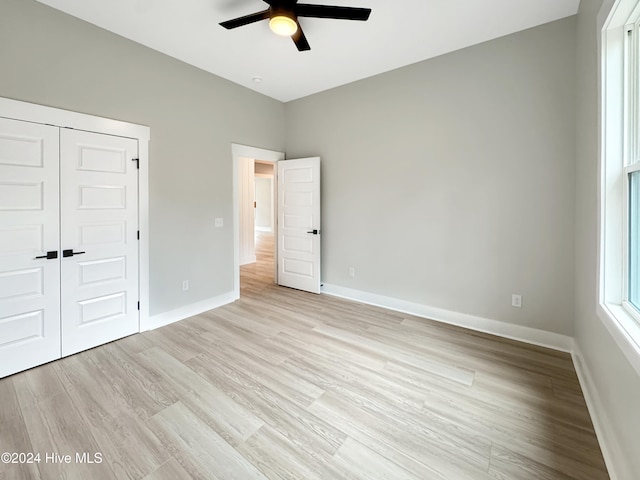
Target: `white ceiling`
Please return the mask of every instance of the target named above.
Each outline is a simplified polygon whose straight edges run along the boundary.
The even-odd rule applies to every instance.
[[[260,0],[37,0],[45,4],[256,91],[285,102],[525,29],[575,14],[580,0],[299,0],[304,3],[372,8],[372,14],[367,22],[322,19],[300,18],[300,22],[311,46],[311,51],[298,52],[291,39],[270,33],[267,20],[228,31],[217,24],[222,21],[264,10],[269,6]],[[263,80],[257,84],[253,77],[259,77]]]

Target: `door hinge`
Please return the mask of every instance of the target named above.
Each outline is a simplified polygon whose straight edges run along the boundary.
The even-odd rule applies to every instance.
[[[136,168],[139,169],[139,158],[133,158],[132,161],[136,162]]]
[[[137,240],[141,239],[140,238],[140,232],[138,229],[137,234]]]
[[[140,310],[140,303],[138,300],[137,305],[137,309]]]

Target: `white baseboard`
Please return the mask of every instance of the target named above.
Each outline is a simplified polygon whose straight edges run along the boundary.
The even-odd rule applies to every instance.
[[[150,317],[148,324],[143,330],[151,330],[188,318],[233,302],[239,298],[236,292],[230,292],[201,301]]]
[[[255,255],[245,257],[241,259],[240,260],[239,264],[240,266],[249,264],[256,263],[257,259],[256,255],[254,254]]]
[[[583,356],[577,341],[574,345],[574,350],[572,354],[574,364],[576,371],[596,434],[611,480],[631,480],[638,477],[633,475],[630,468],[624,462],[626,461],[619,455],[615,456],[615,452],[621,452],[618,442],[615,436],[611,431],[610,426],[606,412],[602,406],[601,400],[590,373],[586,365],[583,360]]]
[[[385,296],[325,283],[322,288],[323,293],[393,310],[474,330],[549,348],[566,352],[573,352],[573,338],[568,336],[546,331],[485,318],[438,308]]]

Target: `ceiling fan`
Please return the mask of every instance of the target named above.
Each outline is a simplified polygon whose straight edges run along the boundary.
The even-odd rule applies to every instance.
[[[298,17],[324,18],[350,20],[367,21],[372,9],[323,5],[298,4],[298,0],[262,0],[269,5],[269,9],[220,23],[225,29],[231,29],[268,19],[271,30],[277,34],[291,37],[299,51],[310,50],[310,46],[304,33],[298,21]]]

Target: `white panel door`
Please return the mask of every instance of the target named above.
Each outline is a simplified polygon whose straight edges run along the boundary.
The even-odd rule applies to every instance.
[[[59,212],[59,128],[0,118],[0,378],[61,357],[60,336],[60,303]]]
[[[62,336],[62,354],[66,356],[134,333],[139,331],[138,290],[138,179],[136,159],[138,154],[137,140],[61,128],[60,145],[61,230]]]
[[[300,159],[277,162],[278,179],[278,281],[280,285],[320,294],[320,157]]]

